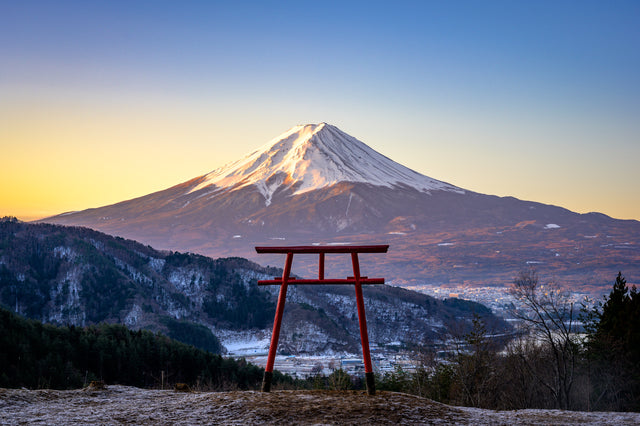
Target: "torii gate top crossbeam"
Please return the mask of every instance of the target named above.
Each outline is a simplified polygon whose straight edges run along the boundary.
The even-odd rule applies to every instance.
[[[255,247],[257,253],[262,254],[287,254],[290,260],[294,254],[319,254],[318,271],[318,279],[297,279],[289,276],[288,272],[285,277],[268,280],[259,280],[257,285],[282,285],[285,281],[291,284],[327,284],[331,285],[342,284],[355,284],[356,281],[363,285],[372,284],[385,284],[384,278],[371,278],[359,276],[359,266],[356,268],[357,258],[359,253],[386,253],[389,247],[388,245],[365,245],[357,246],[353,245],[343,246],[321,246],[283,246]],[[354,276],[343,279],[327,279],[324,275],[324,264],[325,254],[351,254],[354,268]],[[355,275],[357,270],[357,278]]]
[[[389,245],[363,245],[359,246],[353,245],[333,245],[329,246],[325,245],[321,246],[315,246],[279,246],[275,247],[271,246],[266,247],[264,246],[255,247],[257,253],[262,254],[270,253],[283,254],[291,253],[298,254],[298,253],[305,254],[338,253],[385,253],[388,251]]]

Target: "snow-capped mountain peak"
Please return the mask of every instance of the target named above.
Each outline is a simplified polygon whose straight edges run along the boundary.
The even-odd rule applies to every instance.
[[[232,190],[254,184],[265,198],[265,204],[269,205],[274,192],[283,185],[290,187],[295,186],[294,195],[330,186],[340,182],[359,182],[388,187],[406,185],[423,192],[438,190],[452,191],[463,193],[462,189],[420,174],[385,157],[357,139],[326,123],[295,126],[243,158],[219,168],[204,176],[198,185],[190,189],[190,193],[208,187],[227,188]]]

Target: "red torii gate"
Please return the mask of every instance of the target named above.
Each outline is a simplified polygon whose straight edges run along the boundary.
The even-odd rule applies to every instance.
[[[365,276],[361,276],[358,255],[360,253],[386,253],[389,245],[341,246],[311,246],[259,247],[255,247],[258,254],[287,254],[282,279],[259,280],[257,285],[280,285],[280,289],[275,316],[273,329],[266,367],[263,379],[262,392],[270,392],[273,370],[286,296],[288,284],[323,284],[327,285],[350,284],[355,286],[356,300],[359,322],[367,391],[369,395],[375,395],[375,384],[371,361],[364,303],[361,285],[368,284],[384,284],[384,278],[369,278]],[[345,279],[327,279],[324,275],[324,262],[326,253],[351,254],[353,276]],[[319,254],[318,279],[297,279],[290,276],[292,263],[294,254]]]

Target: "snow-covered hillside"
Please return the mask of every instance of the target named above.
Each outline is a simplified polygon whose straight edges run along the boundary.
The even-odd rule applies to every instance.
[[[340,182],[358,182],[387,187],[406,185],[424,192],[443,190],[465,193],[461,188],[427,177],[393,161],[372,149],[357,139],[326,123],[296,126],[239,160],[226,165],[206,175],[202,182],[188,191],[191,193],[207,187],[236,189],[250,185],[256,185],[265,199],[265,204],[269,205],[274,192],[283,185],[294,189],[294,195],[330,186]]]
[[[0,251],[0,304],[14,308],[19,314],[58,323],[82,326],[94,323],[119,321],[134,329],[143,328],[164,333],[179,340],[188,333],[170,331],[173,320],[200,330],[206,327],[224,342],[228,350],[237,353],[243,342],[250,342],[249,348],[267,350],[279,287],[258,287],[256,281],[282,275],[282,270],[260,266],[241,258],[212,259],[192,254],[160,252],[136,242],[119,239],[87,229],[0,221]],[[361,347],[353,291],[350,286],[293,286],[288,290],[285,318],[280,335],[280,349],[292,354],[308,353],[312,354],[359,353]],[[470,303],[453,305],[423,294],[388,286],[368,286],[364,291],[369,321],[370,342],[382,345],[397,341],[405,343],[438,339],[445,333],[446,318],[455,318],[460,323],[470,326],[474,313],[484,309],[482,314],[488,323],[500,321],[482,306]],[[57,265],[47,270],[45,280],[31,265]],[[22,290],[16,294],[12,289],[18,281]],[[30,251],[37,245],[39,255]],[[208,334],[210,341],[218,340]]]

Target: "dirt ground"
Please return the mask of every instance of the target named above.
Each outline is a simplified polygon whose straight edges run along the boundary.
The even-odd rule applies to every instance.
[[[361,391],[276,391],[269,393],[250,391],[222,392],[178,392],[171,390],[149,390],[123,386],[108,386],[104,389],[89,389],[67,391],[47,390],[0,389],[0,425],[83,425],[90,424],[113,425],[145,424],[162,425],[190,425],[213,424],[220,425],[301,424],[305,425],[418,424],[495,425],[572,425],[583,424],[640,425],[640,413],[593,413],[544,410],[496,411],[449,406],[411,395],[389,392],[379,392],[373,397]]]

